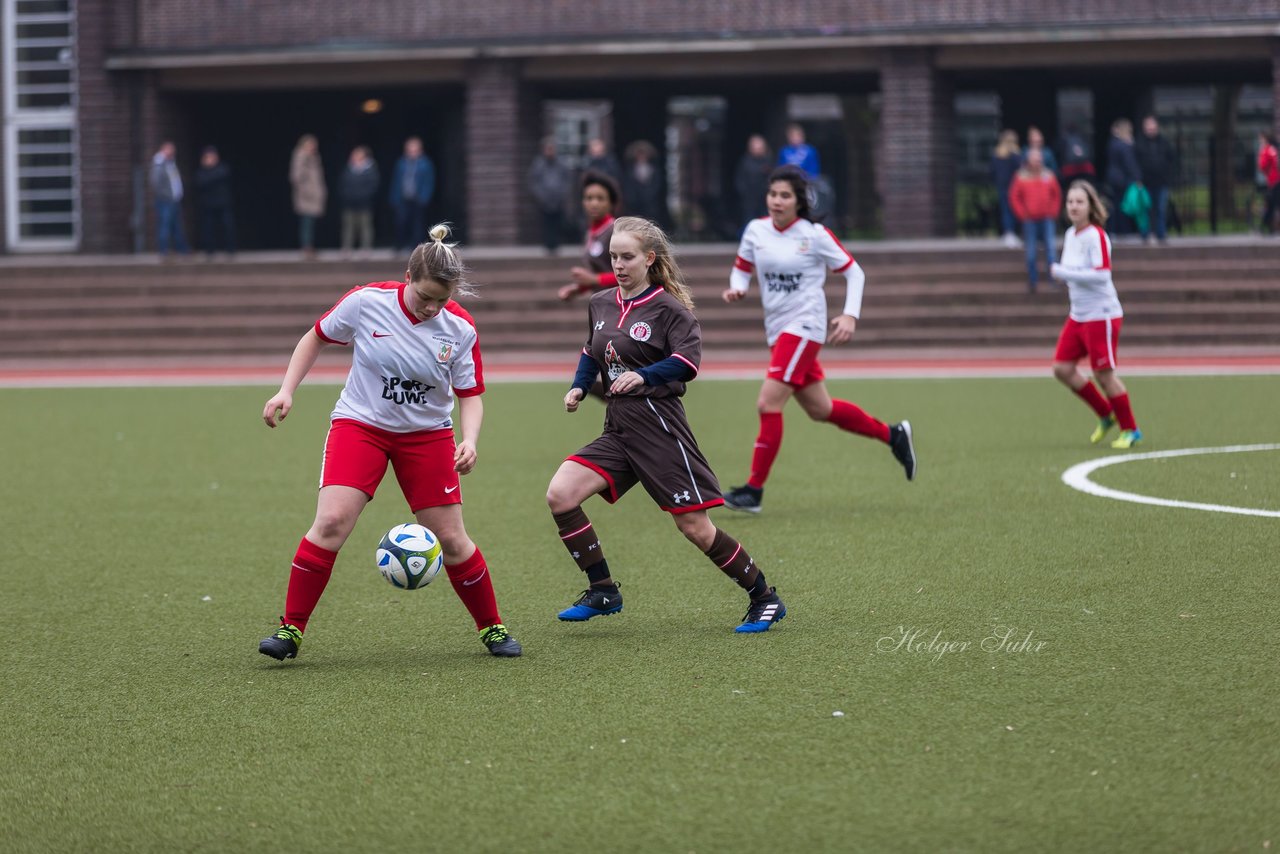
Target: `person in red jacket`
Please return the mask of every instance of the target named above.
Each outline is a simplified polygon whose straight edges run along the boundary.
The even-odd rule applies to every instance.
[[[1055,175],[1044,167],[1042,154],[1036,149],[1028,149],[1023,166],[1015,176],[1009,188],[1009,202],[1016,216],[1022,221],[1028,278],[1028,293],[1034,293],[1038,282],[1037,261],[1037,239],[1045,244],[1046,266],[1053,263],[1055,255],[1055,223],[1061,204],[1061,189]]]
[[[1259,135],[1259,148],[1257,169],[1266,179],[1266,203],[1261,222],[1262,233],[1271,234],[1275,232],[1275,219],[1277,211],[1280,207],[1280,154],[1276,136],[1263,130]]]

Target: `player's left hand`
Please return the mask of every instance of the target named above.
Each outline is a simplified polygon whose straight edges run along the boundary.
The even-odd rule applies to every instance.
[[[841,314],[833,319],[830,324],[831,331],[827,342],[834,345],[844,344],[849,341],[855,332],[857,319],[849,315]]]
[[[615,395],[624,394],[644,385],[644,378],[638,373],[634,371],[626,371],[619,376],[609,388],[609,393]]]
[[[469,473],[474,469],[477,459],[477,454],[475,446],[471,442],[464,440],[456,444],[454,459],[455,470],[464,475]]]
[[[1065,277],[1064,273],[1065,269],[1061,263],[1055,262],[1050,266],[1050,275],[1052,279],[1059,281],[1064,281]]]

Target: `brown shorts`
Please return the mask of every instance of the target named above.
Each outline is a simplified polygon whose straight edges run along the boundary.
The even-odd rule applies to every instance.
[[[639,482],[661,509],[675,515],[724,505],[717,478],[698,446],[689,426],[679,398],[620,397],[611,399],[607,408],[604,434],[568,458],[600,474],[608,485],[600,494],[610,503],[614,503],[634,485]]]

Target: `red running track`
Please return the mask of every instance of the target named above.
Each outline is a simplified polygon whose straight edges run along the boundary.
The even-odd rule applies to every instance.
[[[140,362],[96,362],[48,364],[0,364],[0,387],[96,387],[211,385],[277,385],[281,379],[287,358],[276,361],[233,362],[221,361],[172,363]],[[1006,355],[969,356],[962,354],[891,358],[876,356],[829,358],[824,353],[823,362],[828,378],[1049,377],[1050,363],[1048,356]],[[1136,355],[1124,357],[1120,370],[1123,375],[1225,375],[1280,374],[1280,353],[1257,353],[1182,355]],[[500,359],[485,359],[485,383],[552,381],[568,382],[576,365],[539,354],[524,356],[503,353]],[[744,358],[740,353],[728,358],[709,353],[702,363],[701,379],[761,379],[766,365],[765,357]],[[315,366],[307,378],[311,382],[341,383],[347,374],[348,364],[332,361]]]

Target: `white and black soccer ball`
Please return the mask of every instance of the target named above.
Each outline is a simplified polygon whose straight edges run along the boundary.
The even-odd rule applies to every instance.
[[[403,589],[417,589],[430,584],[440,572],[444,565],[442,546],[434,533],[424,526],[414,523],[396,525],[384,535],[376,550],[375,567],[392,586]]]

